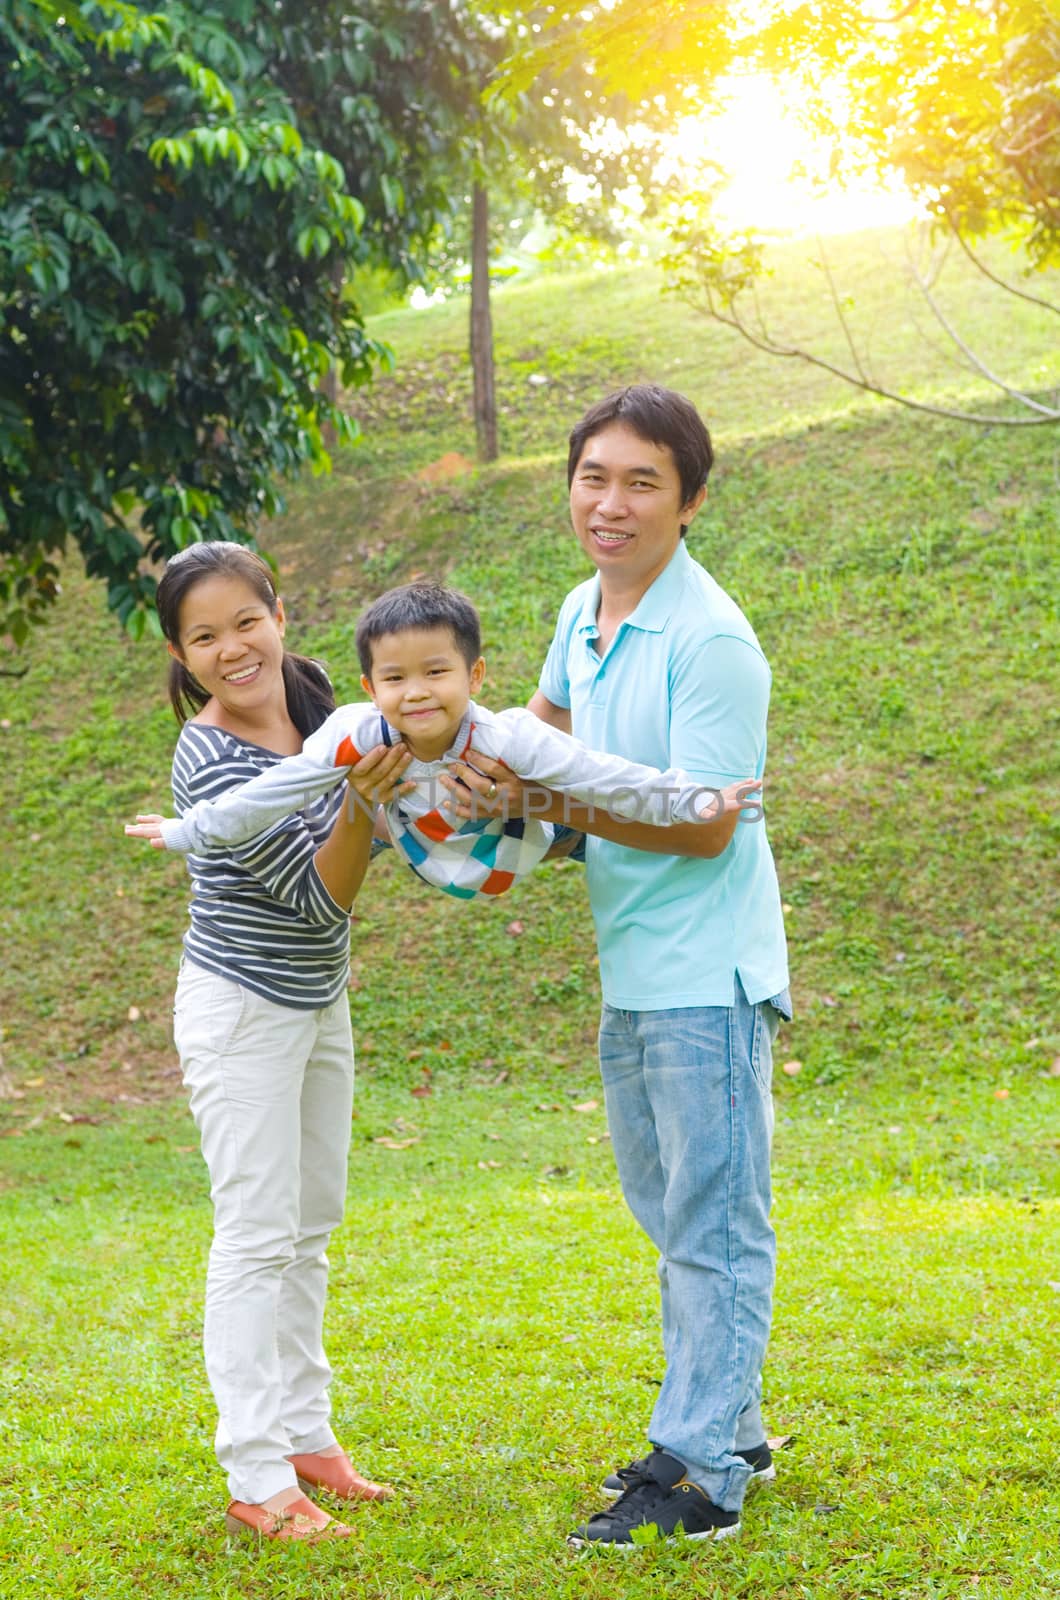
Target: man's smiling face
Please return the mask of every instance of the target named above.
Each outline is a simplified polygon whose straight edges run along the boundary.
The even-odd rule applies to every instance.
[[[684,503],[679,474],[671,449],[645,440],[624,424],[616,421],[587,439],[572,478],[570,493],[571,519],[575,534],[606,583],[644,592],[670,562],[680,541],[681,527],[690,521],[705,498],[705,488]]]

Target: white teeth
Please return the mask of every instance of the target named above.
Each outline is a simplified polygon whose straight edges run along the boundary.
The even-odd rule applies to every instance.
[[[258,667],[256,664],[254,667],[241,670],[240,672],[226,675],[225,680],[231,683],[239,683],[248,679],[258,671]]]
[[[630,536],[625,534],[617,534],[605,532],[601,530],[594,530],[594,536],[602,542],[615,544],[619,543],[626,542]]]

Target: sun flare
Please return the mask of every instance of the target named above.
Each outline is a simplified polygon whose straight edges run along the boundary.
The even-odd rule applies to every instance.
[[[765,73],[743,75],[721,84],[727,103],[723,109],[684,119],[672,137],[663,170],[688,179],[690,187],[699,185],[705,163],[714,163],[728,175],[717,194],[714,213],[722,224],[790,234],[837,233],[906,222],[917,214],[913,199],[897,184],[886,190],[866,180],[858,186],[842,187],[829,175],[834,151],[826,140],[815,136],[800,122],[777,80]]]

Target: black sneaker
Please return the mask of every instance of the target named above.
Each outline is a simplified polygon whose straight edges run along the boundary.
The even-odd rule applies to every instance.
[[[634,1539],[634,1531],[655,1529],[653,1539],[669,1539],[680,1531],[688,1539],[697,1541],[733,1537],[740,1531],[739,1513],[722,1510],[711,1501],[704,1491],[687,1479],[684,1464],[664,1451],[655,1451],[641,1463],[635,1482],[628,1483],[612,1507],[596,1515],[567,1537],[571,1548],[595,1547],[633,1550],[643,1541]]]
[[[753,1468],[752,1483],[761,1483],[773,1481],[777,1475],[769,1445],[764,1441],[759,1445],[743,1450],[738,1450],[734,1452]],[[616,1497],[635,1484],[644,1474],[647,1463],[651,1459],[650,1455],[637,1460],[607,1476],[601,1485],[602,1492],[606,1495]]]

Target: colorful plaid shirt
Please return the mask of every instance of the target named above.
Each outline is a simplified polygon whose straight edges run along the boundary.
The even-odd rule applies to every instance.
[[[451,813],[440,776],[471,750],[500,761],[524,779],[628,819],[662,826],[681,821],[695,821],[709,794],[678,768],[663,771],[593,750],[520,708],[494,713],[471,702],[451,748],[437,761],[412,760],[403,777],[417,787],[382,809],[393,846],[421,880],[459,898],[501,894],[538,864],[554,839],[554,828],[544,821],[485,817],[461,819]],[[282,759],[248,783],[220,797],[195,804],[161,827],[167,849],[198,854],[227,847],[274,827],[337,784],[343,773],[377,745],[399,743],[401,736],[372,705],[341,706],[305,742],[301,753]]]

